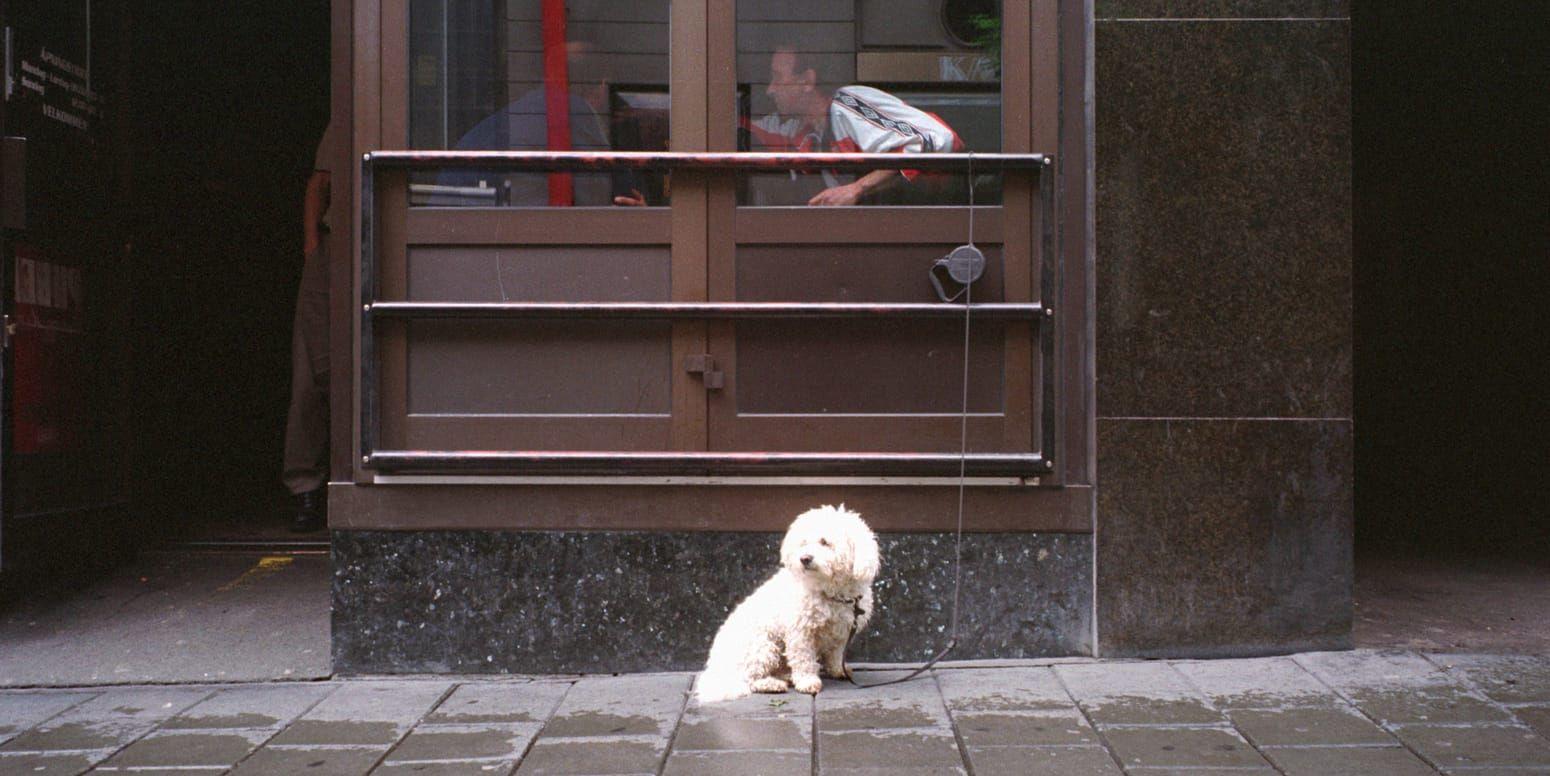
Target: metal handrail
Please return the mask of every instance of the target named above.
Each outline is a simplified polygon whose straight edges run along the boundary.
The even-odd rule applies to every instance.
[[[370,304],[370,312],[388,318],[493,319],[621,319],[680,320],[786,319],[870,319],[900,317],[962,319],[965,306],[951,303],[865,303],[691,302],[445,302],[379,301]],[[1050,314],[1041,303],[978,303],[970,305],[970,311],[978,319],[1001,320],[1037,320]]]
[[[612,151],[608,152],[556,151],[450,151],[391,150],[366,152],[362,160],[368,167],[419,168],[468,168],[543,171],[579,171],[624,168],[723,170],[903,169],[946,172],[1020,170],[1038,169],[1051,165],[1054,158],[1044,154],[980,153],[877,153],[677,152]]]
[[[379,450],[366,457],[367,467],[387,471],[517,471],[529,475],[621,476],[683,476],[768,474],[772,468],[785,475],[822,476],[842,475],[935,476],[956,472],[961,462],[968,476],[1013,477],[1037,476],[1050,470],[1050,464],[1038,453],[937,453],[677,452],[481,451],[415,451]]]
[[[911,154],[511,151],[429,151],[391,150],[364,153],[361,172],[361,386],[359,443],[364,467],[386,471],[497,471],[520,474],[686,475],[691,474],[874,474],[900,476],[940,474],[958,470],[960,455],[935,453],[645,452],[374,450],[379,421],[374,326],[377,319],[433,318],[486,319],[568,318],[713,319],[960,317],[965,305],[945,303],[588,302],[576,303],[490,303],[386,301],[376,300],[376,169],[476,168],[521,171],[584,171],[622,168],[717,170],[905,169],[938,172],[1036,170],[1045,207],[1043,243],[1046,254],[1052,247],[1052,157],[1044,154]],[[1054,469],[1044,453],[977,453],[961,459],[967,473],[977,475],[1039,476]],[[989,319],[1043,321],[1053,313],[1041,303],[979,303],[968,306],[971,315]],[[1052,375],[1044,369],[1043,450],[1050,450],[1053,439]],[[1043,358],[1053,356],[1051,332],[1041,325]]]

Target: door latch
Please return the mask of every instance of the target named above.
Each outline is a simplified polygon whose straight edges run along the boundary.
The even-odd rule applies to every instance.
[[[714,358],[706,353],[686,356],[684,364],[685,372],[701,374],[705,390],[721,390],[724,385],[724,374],[715,368]]]

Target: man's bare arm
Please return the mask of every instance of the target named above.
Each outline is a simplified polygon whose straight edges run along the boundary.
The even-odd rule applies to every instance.
[[[873,170],[854,182],[830,188],[820,192],[808,201],[808,206],[844,206],[855,205],[864,197],[895,185],[902,177],[898,170]]]

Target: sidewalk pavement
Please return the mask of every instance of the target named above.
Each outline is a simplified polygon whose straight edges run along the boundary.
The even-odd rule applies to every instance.
[[[688,697],[693,674],[542,677],[357,678],[312,682],[0,690],[0,774],[115,773],[142,774],[727,774],[998,774],[1080,776],[1088,774],[1362,774],[1550,774],[1550,657],[1358,651],[1225,661],[1144,661],[1060,660],[954,664],[903,684],[866,690],[831,681],[817,698],[791,693],[701,706]],[[886,678],[890,671],[857,671],[863,681]]]

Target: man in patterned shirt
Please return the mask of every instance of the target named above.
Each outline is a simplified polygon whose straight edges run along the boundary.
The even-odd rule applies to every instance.
[[[778,112],[748,124],[752,143],[767,150],[803,152],[920,153],[959,152],[965,146],[954,130],[939,117],[913,107],[889,93],[868,86],[848,85],[830,93],[820,85],[816,71],[795,48],[782,46],[770,56],[770,82],[766,90]],[[811,198],[807,204],[817,206],[853,205],[892,186],[915,182],[920,172],[913,170],[875,170],[846,183],[829,171],[824,172],[826,188]]]

